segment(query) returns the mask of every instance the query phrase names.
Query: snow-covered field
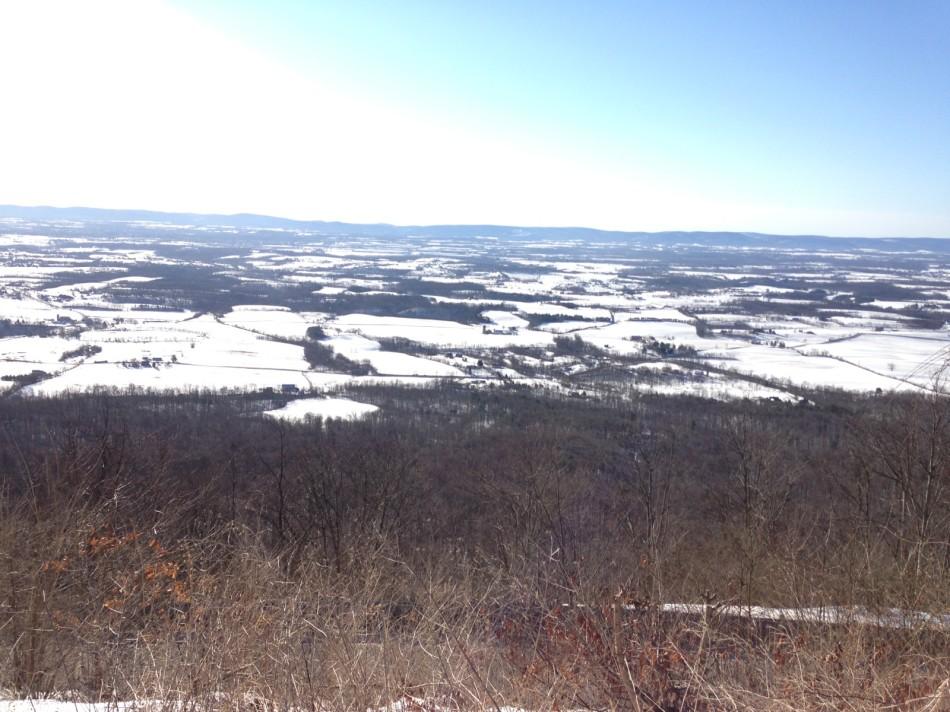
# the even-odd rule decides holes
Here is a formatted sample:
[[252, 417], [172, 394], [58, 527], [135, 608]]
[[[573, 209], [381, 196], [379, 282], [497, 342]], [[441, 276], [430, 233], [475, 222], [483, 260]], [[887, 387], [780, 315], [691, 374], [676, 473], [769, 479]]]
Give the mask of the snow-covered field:
[[265, 411], [265, 415], [281, 420], [298, 421], [313, 418], [355, 420], [368, 415], [378, 410], [377, 406], [342, 398], [304, 398], [291, 401], [280, 409]]
[[[944, 252], [746, 247], [705, 245], [692, 238], [664, 245], [604, 240], [508, 240], [492, 236], [388, 239], [319, 233], [129, 223], [121, 238], [79, 222], [50, 224], [6, 221], [0, 247], [0, 391], [29, 397], [100, 388], [276, 390], [290, 388], [317, 394], [359, 383], [432, 383], [446, 378], [476, 387], [518, 385], [598, 395], [595, 375], [608, 366], [631, 375], [620, 392], [797, 400], [799, 387], [844, 389], [863, 392], [930, 388], [950, 357], [950, 260]], [[372, 376], [355, 376], [306, 359], [308, 338], [371, 370]]]
[[367, 338], [356, 333], [342, 332], [337, 335], [322, 342], [331, 347], [334, 351], [355, 362], [368, 362], [377, 373], [384, 375], [411, 376], [459, 377], [466, 375], [463, 371], [452, 365], [403, 353], [381, 350], [379, 342]]

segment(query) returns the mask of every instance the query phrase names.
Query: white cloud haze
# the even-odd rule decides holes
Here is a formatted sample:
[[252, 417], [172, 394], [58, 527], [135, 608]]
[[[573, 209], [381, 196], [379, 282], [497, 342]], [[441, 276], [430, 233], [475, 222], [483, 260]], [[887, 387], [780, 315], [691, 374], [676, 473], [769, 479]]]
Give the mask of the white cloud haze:
[[837, 234], [854, 232], [855, 223], [880, 225], [877, 234], [924, 234], [932, 230], [926, 219], [897, 215], [873, 216], [750, 203], [681, 182], [654, 167], [620, 166], [591, 157], [572, 155], [568, 147], [538, 145], [528, 137], [494, 136], [473, 126], [446, 125], [424, 107], [396, 107], [354, 94], [341, 84], [302, 76], [157, 0], [0, 0], [0, 203], [74, 205], [210, 212], [257, 212], [300, 218], [403, 223], [495, 223], [645, 229], [770, 229]]

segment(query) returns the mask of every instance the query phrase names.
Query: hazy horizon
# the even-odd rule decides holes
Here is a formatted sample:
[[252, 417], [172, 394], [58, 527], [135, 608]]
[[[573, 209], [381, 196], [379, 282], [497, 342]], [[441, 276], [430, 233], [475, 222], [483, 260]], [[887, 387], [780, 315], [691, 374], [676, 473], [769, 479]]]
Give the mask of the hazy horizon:
[[934, 240], [950, 240], [950, 235], [925, 235], [903, 234], [877, 235], [810, 233], [785, 233], [744, 230], [675, 229], [653, 230], [597, 228], [589, 225], [539, 225], [478, 222], [416, 223], [397, 223], [389, 221], [357, 222], [320, 217], [306, 217], [298, 218], [281, 215], [243, 211], [220, 213], [172, 210], [156, 210], [148, 208], [128, 208], [87, 205], [52, 205], [48, 204], [26, 205], [0, 204], [0, 213], [5, 207], [18, 210], [87, 211], [122, 214], [146, 213], [161, 216], [183, 216], [237, 218], [259, 218], [305, 224], [316, 223], [389, 227], [396, 229], [427, 228], [456, 228], [467, 229], [484, 227], [488, 228], [542, 230], [575, 230], [637, 234], [652, 234], [677, 233], [755, 235], [766, 237], [793, 238], [867, 239]]

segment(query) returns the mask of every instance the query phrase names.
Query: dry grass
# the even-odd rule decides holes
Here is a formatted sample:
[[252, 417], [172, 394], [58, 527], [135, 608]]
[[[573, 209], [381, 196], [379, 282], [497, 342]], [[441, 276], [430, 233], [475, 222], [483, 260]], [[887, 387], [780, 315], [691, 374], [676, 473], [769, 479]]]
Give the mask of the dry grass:
[[[169, 705], [231, 709], [366, 710], [409, 699], [426, 702], [419, 709], [498, 709], [509, 704], [543, 711], [572, 708], [626, 710], [950, 710], [950, 637], [946, 632], [880, 629], [866, 626], [764, 625], [737, 619], [708, 619], [660, 614], [655, 607], [565, 584], [557, 567], [530, 576], [484, 562], [435, 557], [413, 568], [400, 560], [381, 538], [368, 538], [348, 553], [349, 567], [343, 573], [303, 554], [292, 569], [248, 530], [230, 525], [201, 538], [163, 541], [161, 516], [146, 529], [116, 528], [114, 505], [75, 508], [68, 516], [40, 518], [26, 509], [5, 512], [0, 529], [3, 601], [0, 611], [0, 684], [25, 697], [68, 693], [87, 700], [162, 700]], [[588, 606], [564, 606], [559, 600], [589, 600]]]

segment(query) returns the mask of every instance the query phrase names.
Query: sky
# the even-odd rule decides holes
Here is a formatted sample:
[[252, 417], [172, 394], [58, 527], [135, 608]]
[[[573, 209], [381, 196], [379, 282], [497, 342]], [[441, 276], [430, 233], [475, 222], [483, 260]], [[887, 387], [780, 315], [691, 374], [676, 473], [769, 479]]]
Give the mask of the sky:
[[407, 224], [444, 223], [583, 226], [635, 230], [727, 230], [798, 234], [950, 237], [950, 3], [945, 0], [724, 1], [680, 2], [520, 0], [339, 0], [0, 0], [0, 204], [82, 206], [224, 213], [251, 212], [295, 218]]

